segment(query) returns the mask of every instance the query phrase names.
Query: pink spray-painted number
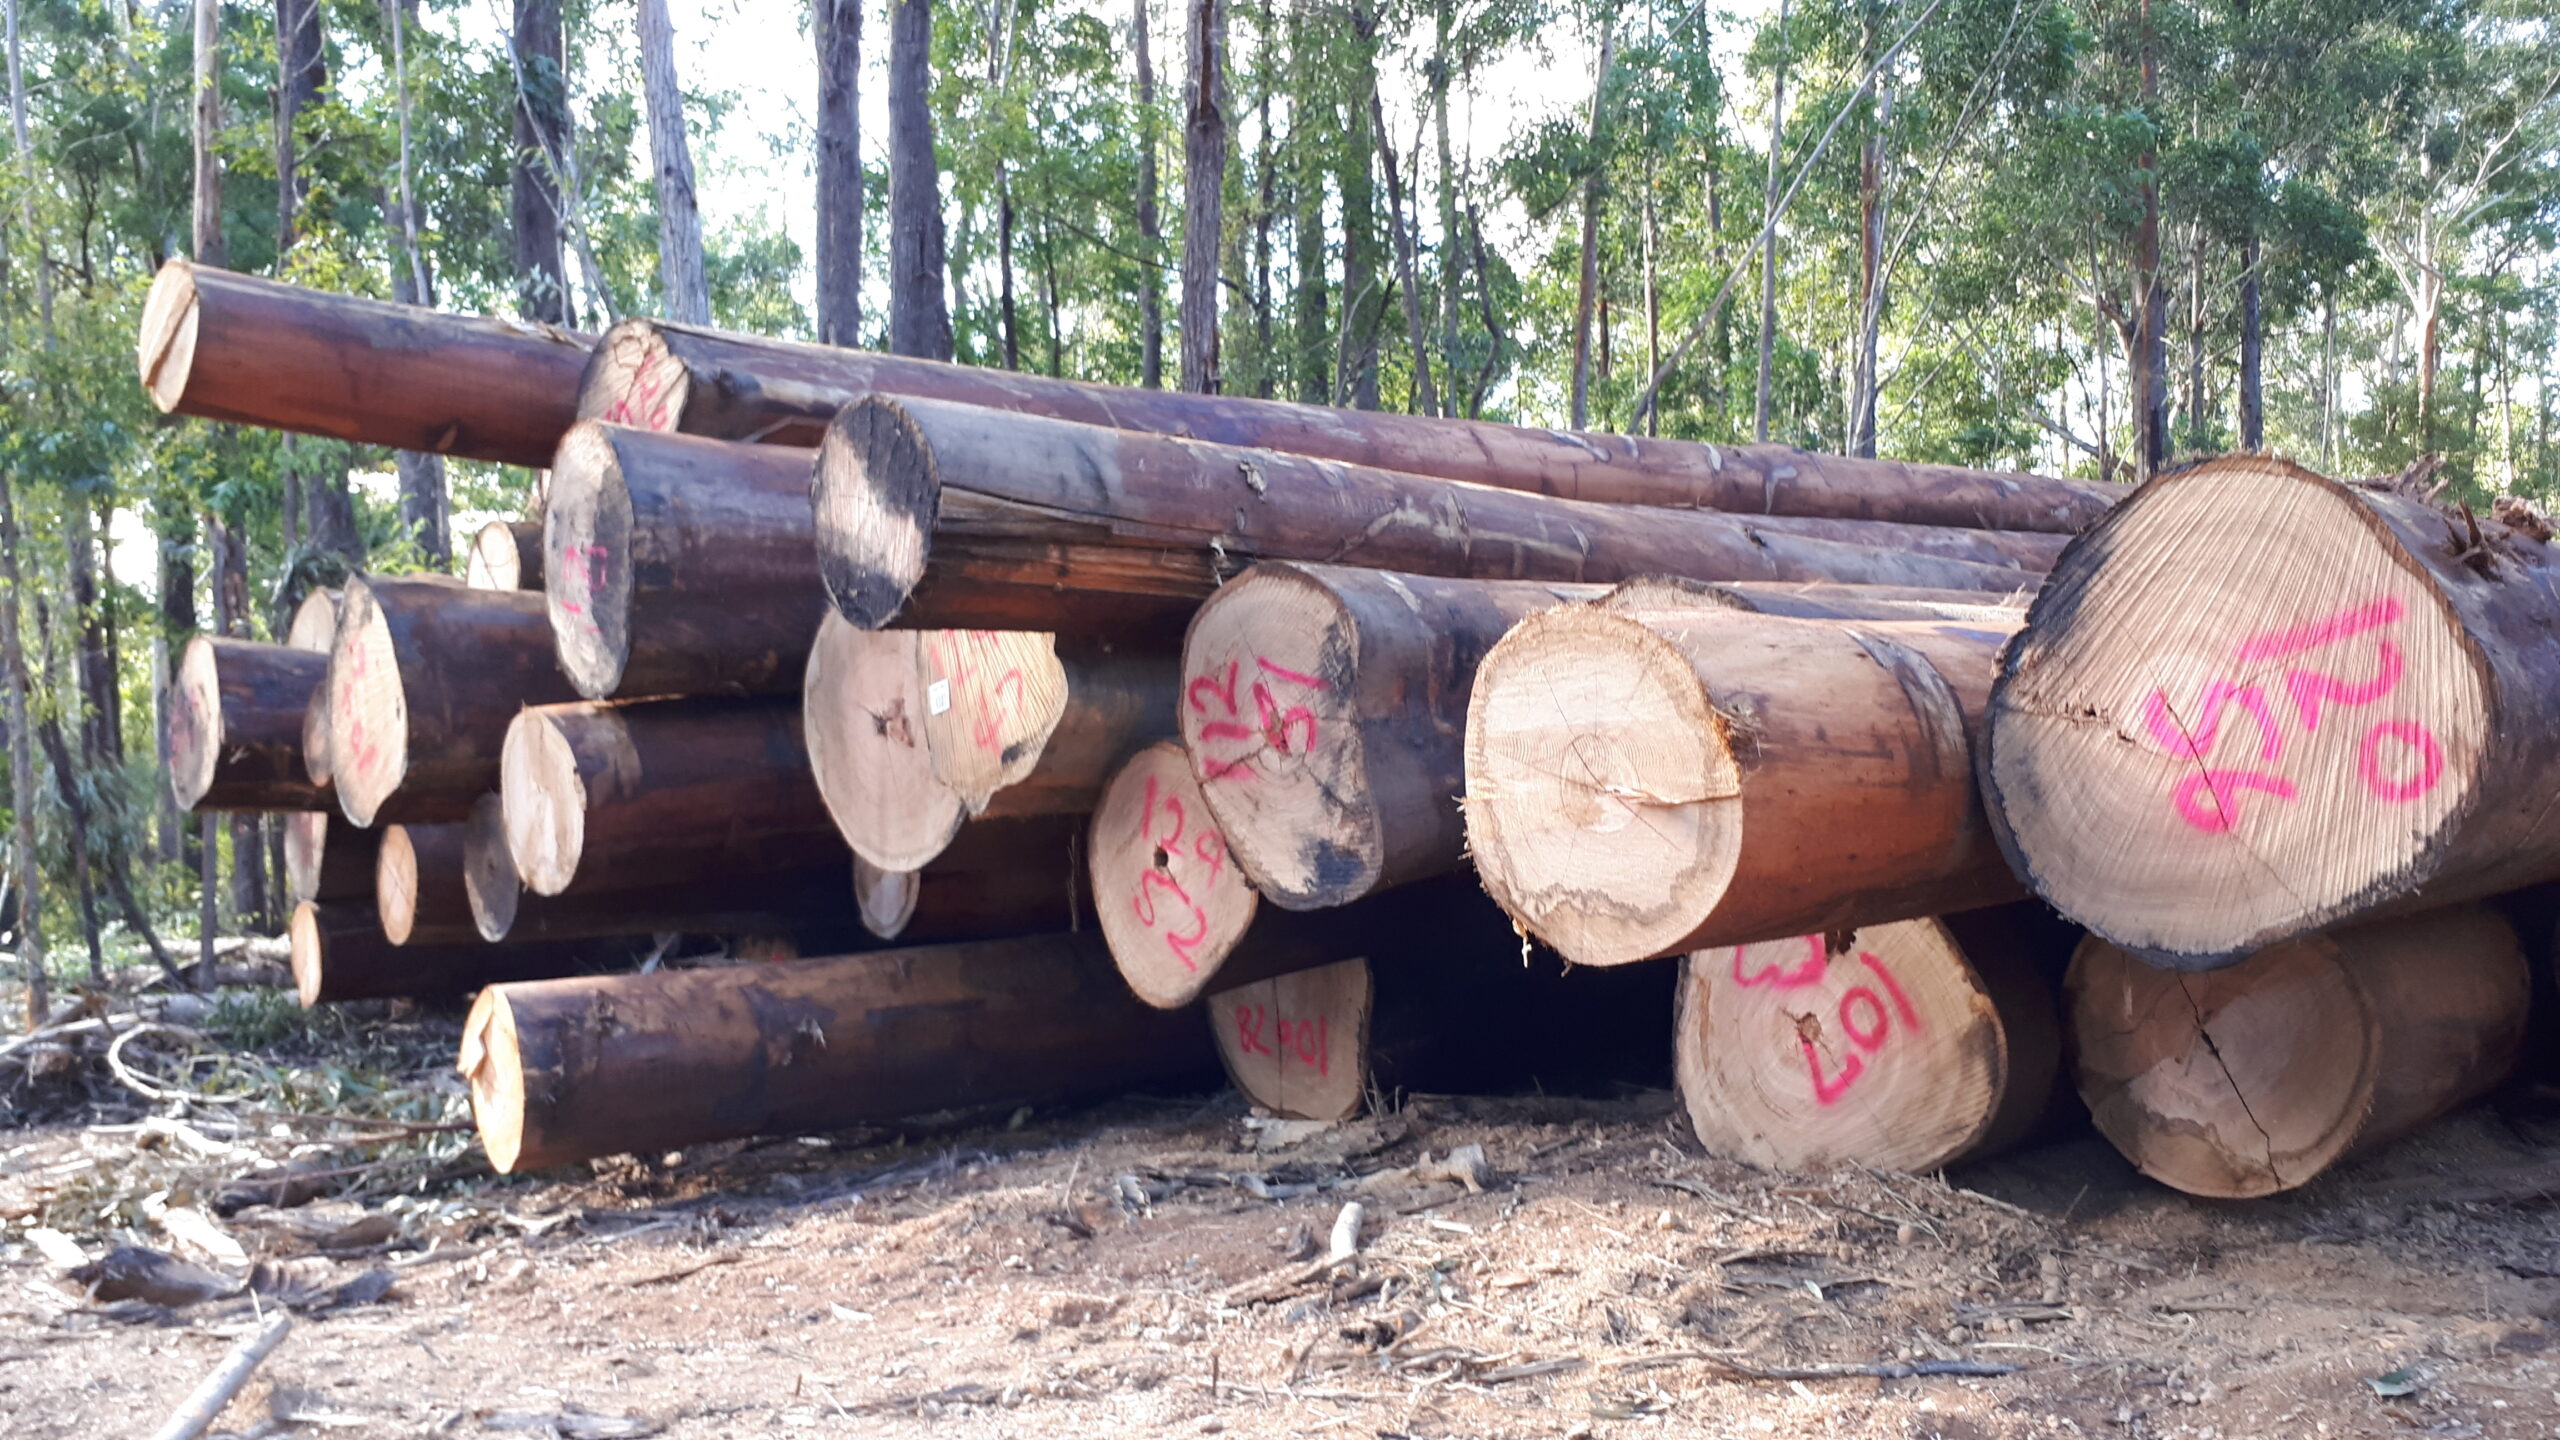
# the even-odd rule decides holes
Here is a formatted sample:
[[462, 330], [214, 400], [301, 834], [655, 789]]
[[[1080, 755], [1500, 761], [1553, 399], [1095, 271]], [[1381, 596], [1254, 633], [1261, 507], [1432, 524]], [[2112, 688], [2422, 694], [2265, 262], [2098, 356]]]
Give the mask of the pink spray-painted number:
[[[1866, 1058], [1880, 1052], [1891, 1039], [1896, 1021], [1907, 1032], [1917, 1035], [1922, 1028], [1916, 1008], [1884, 962], [1871, 952], [1859, 951], [1857, 957], [1884, 993], [1862, 983], [1843, 991], [1835, 1005], [1834, 1020], [1849, 1044], [1831, 1075], [1825, 1075], [1823, 1054], [1809, 1037], [1799, 1034], [1799, 1045], [1807, 1065], [1817, 1105], [1828, 1108], [1841, 1102], [1865, 1069]], [[1807, 937], [1818, 949], [1823, 943], [1819, 937]]]
[[[563, 585], [561, 589], [560, 607], [567, 613], [584, 617], [587, 609], [578, 597], [591, 599], [595, 591], [597, 575], [609, 551], [602, 545], [573, 545], [564, 546], [562, 554]], [[588, 620], [589, 629], [596, 623]]]
[[[1175, 860], [1194, 860], [1207, 867], [1206, 883], [1214, 885], [1224, 870], [1223, 835], [1206, 827], [1190, 837], [1190, 850], [1183, 850], [1188, 811], [1178, 796], [1160, 795], [1154, 776], [1149, 776], [1145, 791], [1140, 838], [1165, 857], [1145, 870], [1131, 899], [1132, 913], [1141, 925], [1162, 935], [1169, 951], [1186, 970], [1196, 973], [1199, 966], [1193, 952], [1206, 938], [1210, 924], [1204, 909], [1171, 872]], [[1163, 835], [1156, 831], [1159, 812], [1171, 825]], [[1157, 904], [1159, 890], [1169, 899], [1170, 905]]]
[[[1311, 709], [1303, 703], [1288, 703], [1274, 685], [1317, 694], [1328, 688], [1322, 679], [1280, 665], [1257, 655], [1255, 677], [1246, 693], [1255, 711], [1248, 723], [1237, 695], [1243, 672], [1240, 661], [1229, 661], [1223, 674], [1194, 677], [1186, 687], [1185, 700], [1195, 714], [1214, 717], [1199, 726], [1196, 738], [1202, 750], [1201, 766], [1204, 782], [1251, 777], [1254, 756], [1266, 750], [1283, 755], [1311, 755], [1319, 745], [1319, 722]], [[1217, 754], [1215, 746], [1242, 741], [1254, 746], [1240, 754]]]
[[[1275, 1021], [1263, 1005], [1236, 1005], [1233, 1012], [1239, 1053], [1272, 1055], [1284, 1071], [1292, 1058], [1322, 1075], [1329, 1075], [1329, 1017], [1320, 1015], [1311, 1020], [1279, 1018]], [[1267, 1026], [1273, 1033], [1267, 1040], [1264, 1033]]]

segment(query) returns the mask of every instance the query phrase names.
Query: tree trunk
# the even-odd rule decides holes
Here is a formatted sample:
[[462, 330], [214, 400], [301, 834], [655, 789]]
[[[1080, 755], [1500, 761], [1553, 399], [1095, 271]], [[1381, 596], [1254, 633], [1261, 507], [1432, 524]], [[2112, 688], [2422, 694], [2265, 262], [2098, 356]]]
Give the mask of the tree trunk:
[[78, 728], [81, 757], [87, 770], [102, 771], [120, 768], [123, 758], [120, 729], [121, 697], [109, 642], [109, 618], [98, 585], [99, 559], [97, 531], [85, 502], [75, 495], [68, 507], [69, 529], [65, 544], [70, 594], [78, 624]]
[[1342, 112], [1343, 133], [1337, 153], [1343, 236], [1342, 324], [1337, 347], [1336, 403], [1367, 412], [1379, 409], [1378, 334], [1385, 308], [1377, 255], [1374, 183], [1370, 162], [1375, 147], [1365, 133], [1370, 123], [1370, 101], [1377, 88], [1376, 52], [1378, 15], [1364, 4], [1353, 4], [1349, 14], [1351, 25], [1348, 88]]
[[[1887, 162], [1886, 125], [1891, 115], [1892, 91], [1888, 84], [1880, 88], [1873, 128], [1860, 154], [1860, 306], [1855, 342], [1847, 449], [1852, 456], [1871, 459], [1877, 454], [1878, 344], [1885, 299], [1886, 223], [1885, 173]], [[1873, 14], [1869, 15], [1866, 48], [1872, 64], [1875, 40]]]
[[[1456, 171], [1449, 116], [1449, 97], [1454, 79], [1453, 32], [1456, 0], [1434, 0], [1435, 43], [1429, 81], [1437, 159], [1438, 241], [1436, 256], [1439, 263], [1438, 320], [1442, 360], [1448, 382], [1443, 415], [1458, 415], [1456, 369], [1459, 344], [1459, 319], [1464, 302], [1464, 275]], [[1418, 231], [1421, 187], [1417, 161], [1416, 206]]]
[[1216, 394], [1223, 388], [1219, 346], [1219, 258], [1223, 229], [1223, 196], [1228, 144], [1227, 39], [1225, 0], [1185, 0], [1188, 31], [1185, 142], [1184, 246], [1179, 328], [1181, 351], [1180, 388], [1194, 394]]
[[2028, 1137], [2053, 1110], [2061, 1059], [2061, 1028], [2050, 976], [2067, 953], [2075, 934], [2032, 906], [2020, 905], [1698, 951], [1682, 960], [1676, 1035], [1678, 1085], [1698, 1141], [1714, 1158], [1785, 1171], [1817, 1171], [1846, 1165], [1922, 1174], [1995, 1153]]
[[306, 903], [296, 906], [289, 927], [290, 962], [300, 1002], [306, 1008], [358, 1000], [457, 997], [499, 983], [578, 974], [629, 961], [628, 948], [602, 944], [493, 945], [476, 942], [398, 946], [387, 939], [375, 908], [368, 900], [339, 904]]
[[[1138, 158], [1135, 216], [1141, 251], [1137, 267], [1139, 290], [1140, 385], [1146, 389], [1160, 389], [1163, 383], [1162, 236], [1158, 205], [1159, 185], [1155, 115], [1155, 82], [1151, 56], [1151, 21], [1148, 0], [1134, 0], [1131, 32], [1135, 69], [1135, 117]], [[1186, 116], [1186, 158], [1189, 130]]]
[[888, 103], [891, 230], [889, 248], [891, 306], [888, 350], [896, 355], [948, 361], [953, 355], [952, 327], [944, 291], [945, 249], [941, 194], [930, 107], [932, 0], [892, 0]]
[[674, 38], [666, 0], [639, 0], [638, 36], [659, 222], [658, 246], [663, 303], [668, 317], [685, 323], [709, 324], [710, 307], [695, 176], [686, 135], [684, 104], [674, 58]]
[[[2144, 151], [2137, 162], [2138, 217], [2133, 244], [2133, 316], [2127, 360], [2129, 404], [2135, 426], [2136, 482], [2147, 482], [2167, 465], [2168, 410], [2165, 341], [2167, 292], [2160, 273], [2160, 205], [2157, 147]], [[2152, 26], [2151, 0], [2140, 0], [2140, 50], [2141, 100], [2145, 111], [2155, 111], [2158, 103], [2157, 39]]]
[[783, 692], [796, 688], [825, 596], [816, 578], [814, 532], [808, 499], [811, 452], [768, 446], [743, 446], [589, 423], [572, 430], [557, 454], [544, 526], [545, 602], [561, 668], [579, 694], [591, 697]]
[[2257, 451], [2265, 449], [2263, 386], [2263, 309], [2261, 291], [2261, 240], [2254, 221], [2245, 236], [2241, 285], [2241, 348], [2239, 390], [2239, 443], [2243, 450]]
[[571, 323], [571, 306], [563, 240], [564, 204], [560, 181], [570, 134], [566, 97], [567, 69], [560, 0], [513, 0], [511, 41], [515, 91], [512, 109], [511, 228], [518, 314], [523, 318], [562, 327]]
[[186, 647], [172, 691], [166, 739], [174, 796], [187, 809], [230, 811], [309, 810], [327, 803], [328, 794], [307, 775], [303, 755], [305, 713], [327, 677], [327, 654], [251, 641], [198, 636]]
[[1297, 165], [1292, 178], [1292, 226], [1295, 276], [1291, 306], [1293, 394], [1300, 403], [1321, 406], [1335, 402], [1328, 313], [1329, 295], [1324, 215], [1327, 178], [1321, 157], [1329, 139], [1323, 121], [1327, 107], [1314, 98], [1325, 81], [1311, 56], [1317, 43], [1302, 5], [1291, 18], [1292, 50], [1298, 58], [1292, 91], [1290, 145]]
[[1413, 365], [1412, 409], [1426, 417], [1440, 413], [1431, 368], [1431, 351], [1423, 310], [1426, 297], [1421, 286], [1416, 259], [1417, 236], [1406, 228], [1403, 186], [1378, 95], [1371, 92], [1371, 123], [1382, 173], [1388, 188], [1388, 214]]
[[1575, 313], [1569, 425], [1576, 430], [1588, 429], [1594, 306], [1600, 290], [1599, 231], [1605, 165], [1603, 150], [1607, 134], [1607, 95], [1615, 51], [1614, 10], [1602, 15], [1599, 51], [1586, 135], [1585, 173], [1581, 187], [1581, 222], [1578, 287]]
[[476, 533], [467, 558], [466, 583], [472, 588], [507, 590], [542, 590], [544, 576], [543, 553], [544, 524], [536, 521], [490, 521]]
[[[440, 570], [451, 563], [450, 519], [446, 470], [442, 455], [405, 449], [395, 453], [402, 527], [415, 539], [423, 556]], [[395, 302], [433, 307], [424, 255], [416, 246], [417, 208], [405, 161], [400, 188], [404, 221], [391, 283]], [[319, 506], [320, 495], [314, 494], [313, 533], [317, 544], [325, 533], [331, 537], [326, 547], [341, 555], [350, 571], [362, 568], [361, 542], [355, 530], [352, 502], [342, 468], [325, 482], [330, 505], [325, 525]], [[414, 9], [415, 0], [399, 0]]]
[[561, 436], [576, 417], [577, 398], [591, 340], [559, 331], [446, 314], [290, 286], [181, 262], [164, 265], [147, 298], [141, 329], [141, 377], [163, 412], [538, 468], [548, 466]]
[[1780, 0], [1776, 24], [1780, 48], [1774, 79], [1763, 215], [1763, 224], [1772, 228], [1760, 248], [1762, 264], [1762, 300], [1758, 342], [1758, 366], [1755, 396], [1754, 435], [1757, 442], [1768, 444], [1772, 431], [1772, 387], [1777, 314], [1778, 239], [1772, 218], [1779, 206], [1786, 84], [1791, 55], [1784, 32], [1790, 8], [1787, 0]]
[[194, 173], [192, 217], [192, 257], [198, 265], [219, 267], [229, 263], [222, 223], [222, 167], [217, 145], [223, 124], [220, 90], [219, 24], [221, 0], [192, 0], [193, 42], [192, 80]]
[[812, 0], [813, 28], [818, 49], [816, 316], [819, 343], [840, 346], [859, 345], [864, 189], [859, 122], [862, 8], [861, 0]]
[[[2162, 478], [2078, 544], [2048, 582], [1994, 692], [1983, 763], [1986, 795], [2020, 876], [2060, 910], [2117, 945], [2178, 968], [2212, 968], [2270, 944], [2376, 909], [2483, 897], [2560, 875], [2560, 844], [2539, 777], [2560, 757], [2560, 564], [2538, 534], [2380, 489], [2339, 484], [2272, 457], [2227, 457]], [[2248, 566], [2228, 567], [2209, 557], [2238, 542], [2248, 546]], [[2248, 581], [2243, 573], [2297, 576], [2280, 595]]]
[[1188, 1080], [1207, 1066], [1209, 1045], [1195, 1016], [1153, 1012], [1127, 996], [1096, 938], [1069, 934], [750, 966], [500, 986], [483, 993], [465, 1024], [461, 1068], [472, 1084], [475, 1118], [493, 1167], [511, 1173], [631, 1150], [649, 1151], [758, 1133], [799, 1134], [964, 1107], [1043, 1103]]
[[182, 641], [196, 629], [194, 548], [196, 527], [193, 514], [181, 504], [155, 504], [158, 562], [156, 591], [158, 615], [153, 637], [155, 741], [159, 744], [160, 782], [155, 788], [160, 806], [159, 860], [166, 865], [185, 859], [185, 833], [192, 828], [183, 818], [167, 779], [170, 773], [164, 726], [171, 711], [168, 688], [174, 676], [168, 647]]
[[319, 0], [276, 0], [274, 8], [278, 67], [274, 119], [274, 155], [278, 179], [277, 250], [281, 269], [283, 257], [295, 243], [298, 235], [298, 212], [308, 187], [298, 168], [298, 132], [302, 111], [318, 103], [328, 80]]
[[[0, 597], [0, 665], [6, 665], [8, 737], [11, 767], [11, 795], [31, 798], [37, 794], [35, 772], [36, 731], [30, 721], [31, 673], [22, 634], [20, 597], [25, 596], [13, 480], [0, 466], [0, 578], [6, 578], [8, 594]], [[47, 966], [35, 805], [22, 801], [13, 805], [13, 867], [17, 902], [15, 947], [26, 991], [27, 1028], [42, 1024], [51, 1012], [50, 981]]]
[[2079, 1088], [2100, 1131], [2146, 1175], [2188, 1193], [2215, 1198], [2259, 1197], [2299, 1187], [2350, 1157], [2377, 1149], [2500, 1084], [2522, 1053], [2531, 986], [2528, 965], [2512, 925], [2488, 907], [2458, 906], [2289, 940], [2206, 977], [2158, 969], [2091, 935], [2073, 958], [2067, 983]]

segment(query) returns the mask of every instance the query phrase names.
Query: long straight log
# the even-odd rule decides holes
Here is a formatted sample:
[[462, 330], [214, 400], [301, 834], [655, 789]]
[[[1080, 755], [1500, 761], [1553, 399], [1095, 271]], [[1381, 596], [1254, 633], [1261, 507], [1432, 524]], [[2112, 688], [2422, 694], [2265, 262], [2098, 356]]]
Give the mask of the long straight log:
[[[1313, 560], [1436, 575], [1597, 582], [1664, 573], [1705, 580], [1840, 581], [2008, 593], [2036, 571], [1781, 533], [1733, 516], [1579, 502], [1250, 449], [1032, 417], [943, 402], [871, 397], [845, 407], [821, 444], [812, 494], [821, 570], [837, 609], [856, 624], [1103, 632], [1088, 594], [1113, 597], [1116, 624], [1153, 605], [1158, 617], [1206, 594], [1223, 572], [1255, 559]], [[1113, 563], [1109, 549], [1137, 552]]]
[[1830, 619], [1912, 619], [1944, 611], [2017, 619], [1958, 592], [1893, 591], [1638, 580], [1609, 593], [1592, 586], [1418, 577], [1332, 566], [1266, 562], [1223, 587], [1196, 614], [1184, 645], [1182, 731], [1206, 800], [1237, 862], [1260, 893], [1287, 909], [1317, 909], [1465, 865], [1463, 738], [1469, 697], [1484, 653], [1521, 619], [1560, 604], [1596, 600], [1615, 606], [1697, 605]]
[[577, 696], [555, 666], [542, 595], [521, 591], [473, 590], [451, 580], [375, 577], [349, 581], [328, 678], [329, 743], [334, 782], [343, 812], [361, 826], [384, 820], [459, 821], [481, 793], [497, 788], [501, 747], [510, 723], [523, 706], [572, 701]]
[[1084, 816], [1059, 815], [1025, 819], [994, 819], [964, 826], [951, 846], [920, 871], [889, 873], [855, 856], [852, 880], [864, 929], [878, 940], [921, 944], [997, 938], [1078, 928], [1092, 919], [1089, 892], [1080, 875]]
[[809, 495], [812, 452], [778, 447], [746, 447], [681, 436], [656, 435], [588, 422], [569, 431], [556, 455], [542, 533], [549, 612], [562, 668], [584, 696], [592, 697], [787, 692], [799, 680], [826, 596], [819, 581]]
[[821, 1132], [967, 1106], [1057, 1102], [1145, 1085], [1190, 1082], [1214, 1062], [1198, 1018], [1146, 1009], [1123, 991], [1097, 936], [1068, 934], [785, 962], [495, 987], [481, 995], [465, 1025], [458, 1066], [471, 1084], [476, 1124], [493, 1167], [507, 1174], [606, 1155], [757, 1134]]
[[2091, 931], [2162, 964], [2201, 969], [2386, 904], [2404, 907], [2479, 898], [2560, 876], [2560, 832], [2548, 794], [2560, 764], [2560, 558], [2530, 513], [2483, 520], [2380, 487], [2339, 484], [2279, 459], [2238, 455], [2165, 476], [2074, 545], [2029, 612], [2027, 632], [2003, 659], [1989, 714], [1981, 777], [2006, 850], [2031, 887]]
[[1697, 951], [1682, 960], [1676, 1039], [1678, 1084], [1695, 1133], [1710, 1155], [1774, 1169], [1815, 1171], [1850, 1165], [1924, 1173], [1997, 1152], [2026, 1139], [2053, 1107], [2061, 1061], [2061, 1028], [2052, 979], [2077, 936], [2037, 906], [2013, 906]]
[[843, 406], [872, 393], [957, 402], [1095, 425], [1290, 452], [1340, 462], [1594, 501], [2066, 534], [2085, 528], [2125, 492], [2118, 487], [2018, 474], [1826, 456], [1778, 446], [1730, 446], [1524, 428], [1483, 422], [1336, 409], [1253, 399], [1075, 383], [989, 368], [950, 365], [639, 320], [616, 325], [598, 345], [580, 400], [580, 415], [639, 428], [786, 445], [811, 445]]
[[2489, 1090], [2511, 1071], [2521, 1051], [2531, 986], [2514, 928], [2487, 906], [2458, 906], [2290, 939], [2207, 975], [2153, 967], [2093, 934], [2074, 957], [2067, 984], [2079, 1087], [2099, 1130], [2144, 1173], [2187, 1193], [2222, 1198], [2261, 1196], [2299, 1187], [2349, 1157], [2375, 1149]]
[[668, 882], [845, 864], [848, 859], [812, 773], [799, 709], [786, 698], [670, 700], [617, 705], [584, 702], [530, 708], [517, 715], [505, 734], [501, 791], [510, 852], [526, 886], [538, 895], [631, 891]]
[[297, 905], [289, 927], [289, 956], [300, 1002], [305, 1007], [364, 999], [427, 998], [461, 995], [494, 983], [577, 974], [613, 965], [627, 956], [627, 949], [597, 944], [494, 945], [478, 943], [394, 946], [385, 935], [371, 903], [319, 904], [307, 902]]
[[180, 260], [164, 263], [146, 299], [138, 344], [139, 375], [162, 412], [536, 468], [544, 465], [572, 421], [591, 340], [553, 327], [510, 319], [453, 315], [264, 280]]
[[466, 584], [472, 588], [507, 590], [538, 590], [544, 587], [543, 524], [537, 521], [490, 521], [475, 534], [466, 562]]
[[1990, 839], [1973, 782], [1968, 729], [1979, 717], [1998, 652], [2016, 622], [1798, 620], [1695, 606], [1638, 615], [1599, 607], [1556, 608], [1523, 621], [1484, 657], [1466, 718], [1465, 812], [1468, 843], [1484, 886], [1526, 929], [1580, 964], [1609, 964], [1975, 908], [2022, 894]]
[[375, 894], [379, 848], [384, 830], [357, 827], [333, 810], [296, 811], [285, 816], [284, 852], [289, 891], [294, 902], [370, 901]]
[[303, 724], [312, 697], [321, 687], [329, 666], [328, 657], [286, 646], [200, 635], [187, 642], [172, 689], [166, 723], [172, 789], [182, 808], [231, 811], [285, 811], [311, 809], [327, 802], [325, 794], [308, 776], [303, 759]]
[[374, 902], [384, 935], [396, 946], [487, 943], [475, 924], [465, 880], [465, 823], [397, 825], [386, 827], [379, 847]]

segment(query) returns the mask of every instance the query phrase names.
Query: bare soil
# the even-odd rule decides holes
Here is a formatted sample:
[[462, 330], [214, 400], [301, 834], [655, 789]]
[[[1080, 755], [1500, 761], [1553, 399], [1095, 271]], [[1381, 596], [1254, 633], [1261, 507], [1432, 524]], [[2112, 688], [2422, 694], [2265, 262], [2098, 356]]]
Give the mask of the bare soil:
[[[268, 1276], [257, 1295], [173, 1307], [93, 1300], [24, 1242], [0, 1251], [0, 1437], [147, 1435], [275, 1300], [375, 1276], [307, 1314], [219, 1422], [243, 1435], [744, 1435], [1707, 1436], [2541, 1436], [2559, 1433], [2560, 1100], [2517, 1092], [2284, 1198], [2238, 1206], [2191, 1201], [2142, 1179], [2086, 1133], [1942, 1177], [1767, 1173], [1702, 1157], [1667, 1093], [1597, 1099], [1419, 1097], [1389, 1115], [1310, 1135], [1252, 1122], [1228, 1095], [1157, 1097], [902, 1136], [781, 1137], [509, 1181], [447, 1163], [397, 1195], [234, 1210], [219, 1221]], [[13, 1241], [85, 1176], [149, 1162], [132, 1110], [0, 1131], [0, 1214]], [[1399, 1172], [1480, 1145], [1490, 1173], [1481, 1193]], [[1357, 1260], [1327, 1269], [1324, 1248], [1348, 1199], [1367, 1213]], [[176, 1248], [164, 1233], [104, 1228], [78, 1236], [94, 1254], [116, 1240]], [[1953, 1364], [1999, 1375], [1897, 1374]]]

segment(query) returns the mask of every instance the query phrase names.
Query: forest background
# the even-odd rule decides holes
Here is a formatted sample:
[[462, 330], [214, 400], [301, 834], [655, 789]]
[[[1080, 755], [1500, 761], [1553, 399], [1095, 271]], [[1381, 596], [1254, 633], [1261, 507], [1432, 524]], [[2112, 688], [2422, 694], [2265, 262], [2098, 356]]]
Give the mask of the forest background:
[[2560, 491], [2552, 374], [2560, 339], [2560, 24], [2538, 0], [1774, 0], [1743, 12], [1658, 0], [715, 0], [6, 0], [11, 162], [0, 184], [0, 651], [8, 686], [11, 944], [40, 1009], [45, 980], [178, 951], [159, 931], [277, 927], [284, 908], [273, 826], [177, 814], [156, 739], [171, 660], [198, 630], [275, 638], [303, 593], [355, 571], [447, 570], [472, 524], [539, 505], [536, 473], [159, 417], [134, 377], [135, 322], [155, 268], [178, 256], [333, 289], [592, 331], [641, 313], [1084, 379], [2122, 479], [2223, 449], [2266, 445], [2338, 474], [2380, 474], [2440, 454], [2451, 495], [2471, 502]]

